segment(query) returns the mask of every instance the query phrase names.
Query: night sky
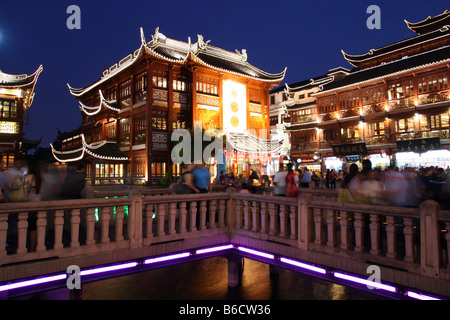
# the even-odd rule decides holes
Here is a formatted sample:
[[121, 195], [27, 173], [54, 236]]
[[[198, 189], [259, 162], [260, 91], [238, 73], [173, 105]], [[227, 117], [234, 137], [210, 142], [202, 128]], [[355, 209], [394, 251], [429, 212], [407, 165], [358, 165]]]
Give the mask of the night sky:
[[[194, 44], [199, 33], [212, 45], [231, 51], [247, 49], [248, 61], [255, 66], [267, 72], [278, 73], [287, 68], [286, 78], [281, 85], [294, 83], [324, 74], [330, 69], [337, 67], [353, 68], [342, 56], [341, 49], [350, 54], [363, 54], [374, 48], [381, 47], [414, 36], [414, 32], [408, 29], [404, 21], [417, 22], [439, 14], [450, 8], [449, 1], [387, 1], [345, 0], [322, 1], [281, 0], [277, 1], [259, 0], [156, 1], [75, 0], [15, 1], [2, 1], [0, 8], [0, 70], [12, 74], [33, 73], [41, 64], [45, 67], [37, 83], [35, 99], [30, 111], [29, 124], [25, 129], [25, 138], [34, 139], [43, 138], [41, 146], [46, 148], [56, 137], [58, 128], [62, 131], [72, 131], [81, 125], [81, 115], [77, 102], [68, 91], [67, 83], [76, 88], [81, 88], [91, 84], [100, 78], [102, 69], [109, 67], [140, 47], [140, 27], [144, 28], [146, 39], [150, 41], [156, 27], [167, 37], [188, 42], [189, 36]], [[81, 30], [68, 30], [66, 23], [71, 14], [65, 13], [70, 5], [77, 5], [81, 10]], [[371, 14], [365, 13], [370, 5], [378, 5], [381, 11], [381, 29], [368, 29], [366, 23]]]

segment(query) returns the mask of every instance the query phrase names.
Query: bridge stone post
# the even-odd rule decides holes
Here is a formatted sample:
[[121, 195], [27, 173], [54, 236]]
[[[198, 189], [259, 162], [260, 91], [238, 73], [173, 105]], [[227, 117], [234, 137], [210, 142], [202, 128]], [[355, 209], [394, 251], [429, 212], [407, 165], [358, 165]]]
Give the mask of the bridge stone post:
[[421, 274], [439, 279], [440, 273], [439, 274], [440, 265], [440, 253], [439, 230], [437, 219], [440, 209], [439, 204], [432, 200], [427, 200], [420, 205], [420, 211], [421, 255]]
[[243, 262], [243, 258], [237, 255], [233, 254], [228, 256], [227, 255], [228, 265], [228, 286], [233, 288], [236, 287], [240, 286], [242, 282]]
[[313, 239], [314, 232], [313, 227], [314, 229], [313, 212], [311, 207], [309, 206], [312, 200], [312, 195], [309, 193], [301, 193], [298, 198], [298, 217], [299, 215], [298, 224], [298, 248], [302, 250], [309, 250], [309, 244]]

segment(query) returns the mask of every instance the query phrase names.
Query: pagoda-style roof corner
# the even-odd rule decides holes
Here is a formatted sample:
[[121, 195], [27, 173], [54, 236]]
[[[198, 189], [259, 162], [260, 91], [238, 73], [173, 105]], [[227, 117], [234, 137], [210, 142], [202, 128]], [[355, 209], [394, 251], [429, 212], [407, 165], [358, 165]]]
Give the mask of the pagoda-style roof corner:
[[27, 74], [17, 75], [8, 74], [0, 71], [0, 86], [8, 88], [20, 88], [33, 87], [36, 83], [39, 76], [43, 70], [43, 66], [41, 64], [36, 71], [32, 75]]
[[341, 50], [342, 53], [345, 59], [352, 65], [356, 67], [358, 66], [357, 63], [361, 61], [370, 58], [372, 55], [373, 57], [374, 51], [376, 49], [371, 49], [370, 51], [362, 55], [352, 55], [347, 53], [343, 50]]
[[424, 20], [414, 23], [404, 20], [408, 27], [410, 29], [420, 35], [424, 34], [441, 29], [445, 26], [450, 26], [450, 13], [447, 9], [443, 13], [434, 17], [429, 16]]

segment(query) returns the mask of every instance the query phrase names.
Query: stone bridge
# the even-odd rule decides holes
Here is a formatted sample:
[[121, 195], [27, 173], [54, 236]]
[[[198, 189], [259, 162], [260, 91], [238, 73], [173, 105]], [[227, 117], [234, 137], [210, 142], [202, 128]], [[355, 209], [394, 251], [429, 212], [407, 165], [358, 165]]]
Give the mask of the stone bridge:
[[[174, 195], [167, 189], [91, 192], [87, 199], [28, 203], [4, 204], [0, 205], [0, 298], [6, 298], [20, 288], [40, 284], [66, 285], [68, 266], [78, 265], [87, 277], [111, 276], [110, 272], [129, 272], [145, 270], [190, 259], [201, 259], [222, 254], [229, 259], [229, 286], [236, 286], [239, 282], [240, 258], [249, 257], [276, 266], [292, 269], [335, 282], [367, 289], [367, 285], [373, 285], [379, 293], [398, 299], [421, 298], [450, 298], [450, 211], [441, 210], [436, 202], [426, 201], [417, 208], [410, 208], [343, 203], [336, 202], [336, 190], [318, 189], [302, 190], [298, 198], [275, 197], [268, 192], [261, 194], [241, 194], [231, 190], [195, 195]], [[368, 280], [374, 265], [379, 272], [379, 279]], [[29, 232], [29, 222], [36, 221], [36, 231]]]

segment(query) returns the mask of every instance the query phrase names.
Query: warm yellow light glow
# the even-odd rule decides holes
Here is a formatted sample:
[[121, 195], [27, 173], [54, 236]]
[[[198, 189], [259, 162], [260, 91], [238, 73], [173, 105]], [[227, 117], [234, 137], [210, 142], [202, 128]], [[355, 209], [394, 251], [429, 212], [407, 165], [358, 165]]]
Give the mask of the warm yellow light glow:
[[[246, 85], [229, 80], [223, 82], [223, 130], [233, 133], [244, 133], [247, 129], [247, 90]], [[236, 119], [240, 119], [237, 123]]]
[[18, 132], [18, 123], [16, 122], [9, 122], [1, 121], [0, 124], [0, 133], [3, 134], [17, 134]]

